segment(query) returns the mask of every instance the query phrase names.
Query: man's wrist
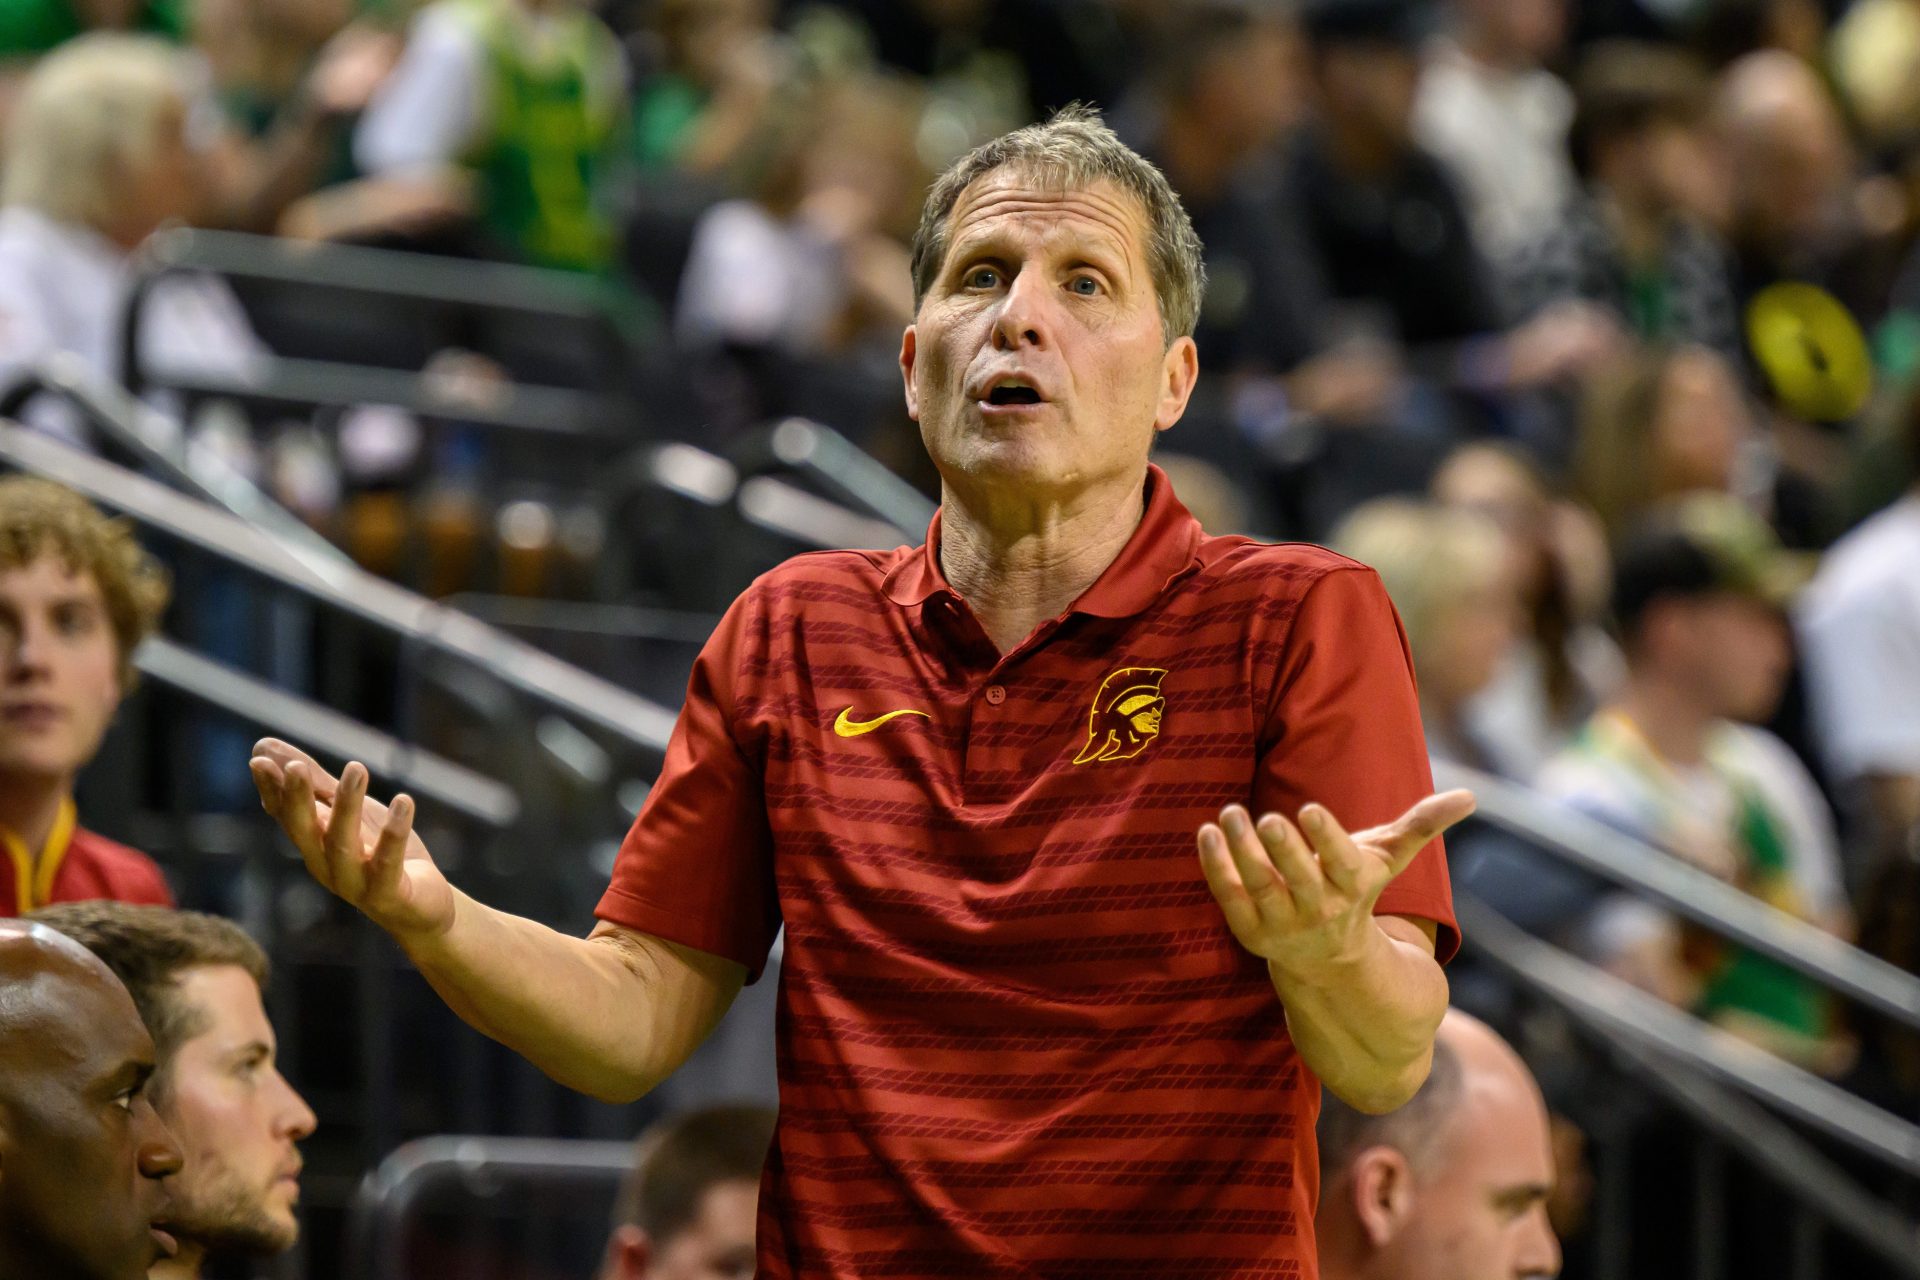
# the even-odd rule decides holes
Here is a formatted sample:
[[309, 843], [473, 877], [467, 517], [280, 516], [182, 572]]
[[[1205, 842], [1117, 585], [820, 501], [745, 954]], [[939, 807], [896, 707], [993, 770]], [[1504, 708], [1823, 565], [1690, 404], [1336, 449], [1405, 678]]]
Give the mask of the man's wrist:
[[1304, 991], [1330, 992], [1351, 987], [1360, 976], [1380, 963], [1384, 948], [1391, 948], [1394, 940], [1385, 934], [1371, 917], [1346, 945], [1325, 956], [1284, 960], [1268, 958], [1267, 965], [1270, 979], [1276, 987]]

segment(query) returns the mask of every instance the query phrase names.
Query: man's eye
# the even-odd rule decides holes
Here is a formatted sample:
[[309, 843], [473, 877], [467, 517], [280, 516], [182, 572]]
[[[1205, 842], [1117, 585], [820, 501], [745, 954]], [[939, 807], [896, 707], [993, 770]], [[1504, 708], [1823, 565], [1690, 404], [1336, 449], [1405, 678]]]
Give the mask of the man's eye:
[[1093, 277], [1085, 275], [1074, 277], [1069, 286], [1076, 294], [1086, 297], [1096, 296], [1101, 290], [1100, 282]]
[[977, 288], [992, 288], [999, 282], [999, 274], [996, 269], [989, 267], [978, 267], [973, 269], [967, 274], [966, 281], [968, 287]]

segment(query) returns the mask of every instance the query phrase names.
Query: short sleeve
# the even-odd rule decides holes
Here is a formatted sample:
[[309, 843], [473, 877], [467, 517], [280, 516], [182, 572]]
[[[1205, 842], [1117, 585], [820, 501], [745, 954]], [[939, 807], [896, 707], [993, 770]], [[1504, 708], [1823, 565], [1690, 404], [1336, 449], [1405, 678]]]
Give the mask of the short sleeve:
[[1875, 773], [1899, 774], [1920, 771], [1920, 618], [1904, 617], [1897, 592], [1860, 593], [1828, 607], [1802, 612], [1800, 631], [1813, 700], [1831, 766], [1844, 780]]
[[[1357, 565], [1328, 571], [1309, 586], [1298, 604], [1276, 671], [1255, 783], [1256, 812], [1279, 811], [1291, 816], [1309, 801], [1324, 804], [1349, 831], [1389, 822], [1434, 791], [1407, 644], [1398, 618], [1376, 573]], [[1443, 841], [1436, 837], [1384, 891], [1375, 913], [1433, 920], [1437, 924], [1436, 955], [1444, 963], [1459, 949], [1460, 936], [1454, 916]]]
[[732, 728], [733, 679], [758, 643], [758, 612], [751, 590], [729, 610], [695, 662], [684, 704], [671, 735], [662, 770], [616, 858], [611, 881], [595, 912], [602, 920], [738, 962], [749, 970], [749, 982], [758, 978], [780, 924], [772, 874], [772, 841], [764, 800], [764, 762], [737, 742]]

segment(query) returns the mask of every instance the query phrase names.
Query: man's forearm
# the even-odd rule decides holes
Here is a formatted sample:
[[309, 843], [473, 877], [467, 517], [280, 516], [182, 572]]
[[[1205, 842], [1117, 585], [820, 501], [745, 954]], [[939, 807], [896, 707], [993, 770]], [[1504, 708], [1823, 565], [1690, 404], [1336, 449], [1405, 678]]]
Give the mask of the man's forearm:
[[[1330, 1091], [1360, 1111], [1380, 1113], [1405, 1104], [1424, 1080], [1430, 1065], [1433, 1041], [1449, 1000], [1448, 984], [1440, 965], [1417, 938], [1413, 925], [1378, 921], [1357, 956], [1312, 974], [1289, 974], [1270, 961], [1268, 971], [1285, 1009], [1290, 1034], [1303, 1061]], [[1389, 935], [1389, 927], [1408, 935], [1405, 940]]]
[[486, 906], [458, 892], [453, 925], [435, 937], [397, 939], [429, 983], [465, 1022], [524, 1056], [558, 1082], [606, 1101], [631, 1101], [664, 1079], [710, 1032], [741, 987], [745, 972], [738, 964], [625, 931], [581, 939]]

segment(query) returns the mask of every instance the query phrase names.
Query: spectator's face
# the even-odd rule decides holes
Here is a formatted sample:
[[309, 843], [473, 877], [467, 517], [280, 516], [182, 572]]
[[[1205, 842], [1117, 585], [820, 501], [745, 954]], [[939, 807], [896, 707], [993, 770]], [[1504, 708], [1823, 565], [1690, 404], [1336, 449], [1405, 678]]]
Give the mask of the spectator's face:
[[755, 1272], [755, 1231], [758, 1187], [753, 1181], [735, 1180], [713, 1185], [703, 1195], [697, 1216], [690, 1225], [662, 1246], [645, 1273], [647, 1280], [751, 1280]]
[[1515, 644], [1521, 629], [1521, 608], [1516, 582], [1508, 564], [1490, 566], [1482, 581], [1468, 584], [1440, 614], [1428, 643], [1428, 652], [1417, 656], [1419, 681], [1428, 695], [1446, 704], [1457, 704], [1488, 686]]
[[149, 232], [170, 221], [193, 221], [202, 207], [203, 163], [189, 144], [186, 131], [185, 111], [183, 106], [171, 112], [161, 126], [161, 137], [148, 165], [131, 181], [127, 204], [128, 214]]
[[1306, 106], [1304, 52], [1292, 28], [1277, 21], [1264, 21], [1250, 28], [1243, 39], [1214, 57], [1195, 79], [1191, 109], [1195, 117], [1206, 121], [1211, 135], [1229, 145], [1236, 155], [1253, 152], [1273, 144], [1303, 116]]
[[73, 571], [57, 554], [43, 554], [24, 566], [0, 570], [0, 775], [67, 781], [96, 751], [121, 697], [118, 648], [102, 593], [91, 573]]
[[144, 7], [144, 0], [74, 0], [73, 8], [82, 25], [89, 30], [124, 30], [131, 27]]
[[1322, 104], [1335, 130], [1355, 132], [1399, 149], [1411, 145], [1412, 114], [1420, 77], [1420, 62], [1414, 50], [1387, 44], [1339, 43], [1322, 49], [1319, 59]]
[[1741, 449], [1755, 432], [1746, 396], [1727, 360], [1706, 349], [1693, 349], [1676, 354], [1662, 378], [1652, 431], [1654, 454], [1651, 464], [1659, 494], [1675, 494], [1698, 490], [1726, 491], [1732, 485]]
[[1144, 214], [1135, 198], [1106, 181], [1065, 193], [1003, 169], [984, 176], [963, 193], [950, 217], [947, 253], [902, 344], [907, 407], [948, 487], [1017, 500], [1083, 492], [1103, 482], [1139, 477], [1154, 435], [1180, 419], [1197, 373], [1197, 357], [1189, 337], [1165, 344], [1148, 257]]
[[1475, 27], [1485, 32], [1491, 44], [1502, 53], [1516, 61], [1537, 63], [1551, 59], [1561, 50], [1565, 39], [1567, 20], [1566, 0], [1465, 0], [1463, 7], [1467, 10]]
[[177, 1178], [170, 1227], [180, 1236], [217, 1250], [264, 1254], [285, 1250], [297, 1240], [300, 1157], [295, 1145], [314, 1131], [315, 1116], [275, 1067], [275, 1035], [266, 1017], [256, 983], [242, 967], [223, 965], [190, 969], [180, 976], [173, 995], [200, 1030], [176, 1049], [166, 1066], [157, 1105], [185, 1152], [185, 1166]]
[[1519, 1280], [1557, 1275], [1561, 1261], [1560, 1249], [1546, 1214], [1546, 1203], [1555, 1173], [1547, 1116], [1536, 1089], [1503, 1079], [1497, 1086], [1476, 1080], [1450, 1128], [1442, 1165], [1420, 1180], [1413, 1216], [1393, 1245], [1398, 1264], [1389, 1272], [1402, 1280]]
[[1766, 721], [1777, 707], [1790, 668], [1791, 649], [1787, 623], [1778, 611], [1763, 603], [1729, 593], [1720, 593], [1683, 603], [1690, 617], [1685, 666], [1691, 681], [1701, 691], [1714, 715], [1751, 722]]
[[58, 1014], [48, 1016], [45, 1036], [7, 1046], [0, 1058], [0, 1231], [0, 1257], [26, 1266], [20, 1275], [66, 1280], [140, 1280], [158, 1257], [172, 1253], [175, 1242], [152, 1227], [167, 1217], [167, 1186], [161, 1181], [180, 1167], [180, 1153], [143, 1091], [153, 1068], [153, 1046], [127, 993], [102, 970], [98, 981], [58, 981]]
[[1667, 120], [1651, 125], [1639, 139], [1655, 199], [1664, 211], [1694, 218], [1714, 227], [1725, 227], [1731, 219], [1732, 180], [1723, 148], [1717, 145], [1717, 137], [1704, 125]]

